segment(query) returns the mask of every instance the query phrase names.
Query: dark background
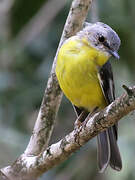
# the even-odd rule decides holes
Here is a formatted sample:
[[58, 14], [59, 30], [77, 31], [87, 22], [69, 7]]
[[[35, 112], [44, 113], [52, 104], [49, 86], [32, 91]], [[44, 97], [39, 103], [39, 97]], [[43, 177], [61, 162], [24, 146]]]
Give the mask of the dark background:
[[[10, 164], [24, 151], [28, 143], [38, 112], [48, 77], [62, 31], [70, 7], [71, 1], [61, 0], [31, 0], [27, 1], [23, 0], [1, 0], [0, 3], [0, 167]], [[104, 175], [97, 172], [96, 155], [96, 138], [93, 139], [66, 161], [57, 167], [51, 170], [40, 178], [40, 180], [46, 179], [47, 180], [100, 180], [114, 180], [135, 180], [135, 115], [132, 113], [119, 122], [119, 144], [123, 162], [123, 168], [121, 172], [116, 172], [109, 168], [107, 170]], [[135, 69], [135, 0], [97, 0], [93, 5], [88, 16], [88, 22], [99, 20], [109, 25], [114, 28], [121, 38], [120, 57], [120, 61], [115, 61], [112, 57], [111, 61], [113, 66], [114, 76], [116, 87], [116, 96], [119, 96], [123, 92], [122, 85], [134, 85], [135, 77], [134, 75]], [[73, 129], [73, 124], [75, 120], [75, 116], [70, 102], [64, 97], [58, 114], [57, 120], [50, 144], [51, 143], [56, 142]]]

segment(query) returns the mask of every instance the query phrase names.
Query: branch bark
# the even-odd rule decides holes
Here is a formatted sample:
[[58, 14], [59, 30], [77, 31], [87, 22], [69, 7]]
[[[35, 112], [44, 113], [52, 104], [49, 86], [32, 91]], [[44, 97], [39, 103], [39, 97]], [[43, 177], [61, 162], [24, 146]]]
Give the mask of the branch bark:
[[[61, 140], [55, 144], [53, 144], [46, 149], [46, 150], [42, 152], [37, 156], [28, 156], [25, 153], [20, 156], [13, 165], [5, 168], [1, 170], [9, 179], [18, 180], [28, 180], [28, 177], [32, 180], [48, 170], [53, 167], [67, 159], [71, 154], [77, 150], [88, 141], [94, 137], [99, 133], [103, 131], [109, 127], [113, 125], [123, 117], [133, 110], [135, 110], [135, 86], [132, 88], [127, 88], [125, 85], [124, 87], [127, 92], [128, 93], [125, 93], [120, 97], [116, 99], [116, 100], [103, 110], [101, 112], [97, 113], [91, 117], [86, 118], [86, 123], [77, 130], [73, 130], [71, 133], [66, 136]], [[21, 177], [20, 179], [17, 177]]]
[[[25, 163], [28, 165], [26, 159], [25, 161], [25, 157], [31, 158], [32, 161], [32, 159], [36, 162], [34, 159], [37, 155], [37, 158], [46, 148], [50, 139], [54, 125], [55, 121], [56, 114], [57, 114], [62, 97], [62, 93], [59, 87], [55, 73], [55, 69], [57, 53], [56, 54], [50, 75], [49, 79], [48, 80], [47, 87], [44, 94], [40, 110], [37, 118], [31, 138], [29, 143], [25, 151], [25, 153], [20, 156], [11, 166], [7, 167], [6, 167], [0, 172], [2, 176], [4, 172], [5, 177], [7, 176], [10, 180], [13, 179], [32, 179], [30, 180], [34, 179], [40, 174], [37, 174], [33, 176], [33, 172], [32, 174], [32, 178], [30, 178], [29, 174], [31, 174], [31, 170], [29, 171], [26, 166]], [[91, 4], [92, 0], [73, 0], [69, 14], [66, 22], [60, 42], [57, 52], [58, 52], [59, 48], [65, 39], [66, 39], [73, 35], [80, 30], [86, 18], [88, 11], [89, 8]], [[24, 171], [25, 168], [25, 173], [24, 177], [20, 172]], [[0, 180], [4, 177], [0, 176]], [[30, 166], [30, 170], [31, 164], [29, 164]]]

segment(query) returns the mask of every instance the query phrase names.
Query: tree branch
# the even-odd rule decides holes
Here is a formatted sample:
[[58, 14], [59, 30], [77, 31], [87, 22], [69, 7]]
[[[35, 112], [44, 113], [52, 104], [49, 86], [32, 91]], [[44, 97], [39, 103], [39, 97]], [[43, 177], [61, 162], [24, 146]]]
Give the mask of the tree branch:
[[53, 144], [47, 148], [47, 149], [37, 156], [28, 156], [25, 153], [20, 156], [13, 165], [6, 168], [2, 169], [2, 172], [7, 175], [9, 179], [18, 180], [18, 176], [22, 178], [20, 179], [27, 180], [28, 178], [32, 180], [33, 179], [45, 172], [51, 168], [59, 164], [68, 158], [71, 154], [77, 150], [88, 141], [94, 137], [99, 133], [103, 131], [109, 127], [113, 125], [123, 117], [133, 110], [135, 110], [135, 86], [132, 88], [128, 88], [124, 86], [127, 92], [117, 99], [103, 110], [101, 112], [97, 113], [91, 117], [86, 119], [86, 123], [76, 131], [77, 130], [74, 130], [57, 143]]
[[[56, 54], [50, 75], [42, 102], [40, 110], [37, 118], [31, 138], [29, 143], [26, 149], [24, 154], [21, 155], [13, 164], [13, 165], [3, 168], [0, 175], [0, 179], [3, 179], [3, 172], [6, 178], [6, 176], [11, 180], [15, 180], [15, 179], [19, 180], [26, 179], [34, 179], [40, 174], [44, 172], [38, 169], [38, 170], [34, 172], [33, 168], [34, 163], [31, 167], [31, 162], [30, 160], [30, 164], [27, 164], [30, 159], [34, 161], [33, 162], [37, 163], [38, 158], [46, 148], [50, 139], [54, 125], [55, 121], [56, 114], [57, 114], [62, 97], [62, 93], [59, 87], [55, 73], [55, 68], [57, 56], [57, 54], [56, 52]], [[69, 14], [66, 22], [60, 42], [57, 52], [59, 49], [64, 40], [75, 34], [81, 29], [87, 15], [89, 7], [90, 7], [92, 0], [73, 0]], [[22, 175], [22, 172], [26, 173], [24, 174], [26, 175]], [[37, 167], [35, 163], [35, 168]], [[37, 157], [36, 159], [34, 158]], [[32, 172], [31, 170], [32, 167]]]

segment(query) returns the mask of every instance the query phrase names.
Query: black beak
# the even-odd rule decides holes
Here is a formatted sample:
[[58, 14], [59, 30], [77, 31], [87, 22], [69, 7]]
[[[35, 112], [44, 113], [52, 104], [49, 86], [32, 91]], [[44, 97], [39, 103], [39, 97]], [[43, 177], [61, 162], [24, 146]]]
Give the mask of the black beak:
[[115, 51], [113, 51], [109, 49], [108, 51], [114, 58], [119, 59], [121, 57], [117, 54], [119, 53]]
[[108, 53], [114, 57], [114, 58], [119, 59], [121, 57], [119, 56], [117, 51], [114, 51], [112, 50], [106, 40], [103, 44], [106, 48], [107, 46]]

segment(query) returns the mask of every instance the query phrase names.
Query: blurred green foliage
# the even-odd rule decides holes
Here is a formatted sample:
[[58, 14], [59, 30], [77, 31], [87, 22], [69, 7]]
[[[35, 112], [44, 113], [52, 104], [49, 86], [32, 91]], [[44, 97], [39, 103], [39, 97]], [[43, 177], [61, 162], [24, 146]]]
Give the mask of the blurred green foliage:
[[[19, 34], [35, 15], [39, 12], [41, 7], [50, 1], [44, 0], [30, 0], [26, 2], [25, 0], [14, 0], [13, 4], [8, 14], [5, 27], [8, 31], [8, 38], [4, 36], [2, 31], [0, 31], [0, 59], [1, 57], [0, 66], [0, 141], [0, 166], [2, 167], [14, 161], [17, 156], [24, 151], [27, 144], [39, 110], [42, 98], [53, 60], [67, 15], [68, 13], [71, 1], [65, 2], [65, 6], [60, 10], [56, 14], [42, 31], [27, 44], [22, 46], [21, 39], [20, 42], [16, 41], [20, 35]], [[135, 125], [134, 118], [134, 114], [132, 114], [120, 121], [119, 130], [119, 143], [123, 161], [123, 170], [120, 172], [115, 172], [108, 168], [105, 174], [100, 174], [97, 172], [96, 157], [96, 144], [94, 139], [87, 143], [84, 147], [65, 162], [43, 175], [40, 179], [53, 180], [83, 180], [81, 179], [90, 180], [103, 180], [111, 180], [115, 179], [120, 180], [135, 180], [135, 166], [134, 159], [135, 140], [134, 129]], [[97, 0], [97, 7], [100, 21], [106, 23], [114, 28], [118, 33], [121, 39], [121, 47], [119, 53], [121, 57], [119, 62], [113, 61], [111, 60], [113, 65], [117, 96], [123, 92], [122, 85], [134, 85], [135, 79], [134, 75], [135, 63], [135, 35], [134, 31], [135, 27], [135, 23], [134, 19], [135, 15], [135, 1], [119, 0]], [[75, 117], [72, 107], [69, 101], [64, 97], [57, 119], [57, 122], [52, 136], [51, 143], [55, 142], [72, 130]], [[28, 30], [32, 32], [32, 27]], [[92, 18], [90, 15], [88, 21]], [[55, 12], [55, 7], [53, 9]]]
[[11, 30], [14, 36], [15, 35], [16, 35], [23, 27], [37, 12], [41, 7], [47, 0], [37, 0], [39, 1], [35, 0], [31, 1], [32, 0], [27, 1], [27, 3], [23, 0], [18, 0], [20, 1], [15, 1], [12, 7], [11, 14], [11, 26], [12, 26]]

